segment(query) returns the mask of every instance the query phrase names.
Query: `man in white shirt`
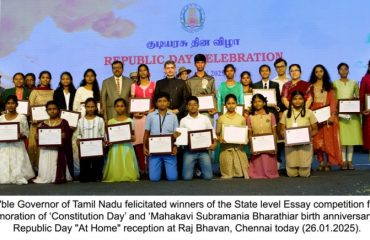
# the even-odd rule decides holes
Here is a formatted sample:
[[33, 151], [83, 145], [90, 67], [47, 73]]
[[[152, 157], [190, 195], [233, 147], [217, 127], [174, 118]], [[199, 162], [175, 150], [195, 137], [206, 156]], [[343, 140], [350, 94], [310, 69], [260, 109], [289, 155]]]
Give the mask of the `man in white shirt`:
[[286, 74], [287, 66], [287, 62], [286, 60], [282, 58], [275, 59], [274, 66], [277, 73], [277, 76], [271, 80], [279, 84], [280, 94], [282, 93], [282, 89], [284, 84], [290, 80], [290, 79]]
[[180, 124], [180, 128], [185, 128], [189, 131], [207, 130], [208, 129], [212, 130], [213, 142], [207, 149], [195, 151], [190, 151], [187, 146], [185, 150], [183, 156], [183, 169], [182, 174], [184, 180], [190, 180], [193, 178], [194, 168], [195, 165], [198, 161], [201, 170], [203, 179], [212, 179], [213, 175], [212, 169], [211, 158], [208, 150], [214, 150], [217, 145], [217, 140], [215, 132], [211, 122], [208, 117], [201, 114], [199, 114], [199, 101], [197, 97], [193, 96], [187, 98], [186, 106], [188, 111], [188, 115], [181, 119]]

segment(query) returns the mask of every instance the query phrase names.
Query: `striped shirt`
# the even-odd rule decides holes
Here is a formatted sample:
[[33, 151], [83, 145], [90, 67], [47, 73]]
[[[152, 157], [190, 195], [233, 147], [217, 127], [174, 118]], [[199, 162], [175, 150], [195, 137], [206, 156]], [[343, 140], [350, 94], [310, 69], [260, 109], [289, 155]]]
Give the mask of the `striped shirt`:
[[97, 138], [104, 138], [105, 130], [105, 125], [104, 120], [100, 117], [97, 116], [93, 119], [88, 120], [84, 117], [80, 119], [79, 118], [77, 130], [78, 135], [77, 137], [78, 139]]

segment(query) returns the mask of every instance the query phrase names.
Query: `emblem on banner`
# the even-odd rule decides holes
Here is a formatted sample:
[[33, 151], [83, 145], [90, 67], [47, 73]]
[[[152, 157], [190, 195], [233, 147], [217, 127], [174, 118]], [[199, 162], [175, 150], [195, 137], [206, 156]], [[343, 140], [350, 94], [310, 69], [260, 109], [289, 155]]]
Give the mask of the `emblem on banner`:
[[197, 32], [201, 30], [203, 28], [205, 20], [205, 13], [202, 7], [194, 3], [191, 3], [182, 8], [180, 16], [180, 21], [184, 30], [191, 33]]

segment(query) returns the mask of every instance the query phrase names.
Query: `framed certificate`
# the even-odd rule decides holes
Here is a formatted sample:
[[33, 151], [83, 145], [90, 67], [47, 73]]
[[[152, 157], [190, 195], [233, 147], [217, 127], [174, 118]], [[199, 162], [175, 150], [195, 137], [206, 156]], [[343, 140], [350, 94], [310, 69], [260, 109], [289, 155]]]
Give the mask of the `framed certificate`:
[[267, 105], [277, 105], [276, 92], [274, 88], [272, 89], [253, 89], [253, 95], [257, 94], [258, 93], [262, 95], [267, 98]]
[[347, 99], [340, 99], [338, 100], [339, 108], [339, 113], [360, 113], [361, 111], [360, 104], [360, 100], [356, 99], [357, 100]]
[[[244, 110], [244, 105], [237, 105], [235, 111], [242, 116], [243, 116]], [[227, 109], [225, 105], [223, 105], [223, 113], [224, 115], [227, 111]]]
[[29, 114], [29, 103], [28, 101], [20, 100], [18, 101], [18, 105], [16, 109], [17, 113], [26, 115], [27, 117]]
[[288, 146], [300, 145], [311, 144], [311, 136], [309, 127], [296, 127], [294, 128], [289, 128], [285, 130], [285, 145]]
[[255, 135], [251, 137], [251, 147], [252, 153], [267, 153], [276, 152], [276, 145], [275, 138], [273, 134], [263, 134], [259, 135]]
[[319, 124], [320, 123], [327, 121], [330, 118], [331, 114], [330, 106], [323, 106], [323, 107], [313, 110], [313, 112]]
[[[84, 114], [85, 115], [86, 114], [85, 103], [86, 102], [81, 102], [80, 105], [80, 113]], [[101, 112], [101, 106], [99, 102], [97, 104], [98, 112]]]
[[81, 113], [79, 112], [63, 110], [61, 112], [61, 118], [66, 120], [67, 121], [68, 121], [70, 127], [73, 128], [77, 128], [78, 122], [79, 118], [80, 120]]
[[188, 129], [186, 128], [177, 128], [176, 131], [177, 132], [181, 133], [179, 137], [176, 138], [175, 146], [176, 145], [180, 145], [187, 146], [188, 144]]
[[81, 139], [80, 138], [78, 148], [79, 146], [79, 155], [80, 159], [84, 159], [96, 157], [101, 157], [104, 155], [103, 144], [103, 138], [91, 138], [89, 139]]
[[107, 137], [109, 143], [118, 143], [131, 142], [132, 134], [132, 127], [130, 122], [126, 122], [128, 123], [123, 123], [119, 124], [109, 125], [106, 127]]
[[370, 110], [370, 94], [365, 94], [365, 110]]
[[19, 140], [20, 127], [19, 122], [3, 122], [5, 123], [0, 123], [0, 142], [14, 142]]
[[244, 108], [246, 109], [250, 109], [252, 104], [251, 103], [253, 95], [252, 93], [247, 93], [245, 94], [244, 95]]
[[192, 151], [207, 150], [213, 142], [213, 136], [211, 128], [206, 130], [190, 131], [188, 133], [189, 150]]
[[129, 112], [132, 113], [141, 113], [146, 112], [150, 110], [151, 103], [151, 99], [149, 98], [130, 98], [129, 108]]
[[173, 140], [172, 135], [154, 135], [149, 137], [149, 153], [153, 155], [164, 154], [171, 154], [172, 152]]
[[62, 144], [62, 132], [61, 128], [47, 127], [38, 127], [38, 146], [41, 147], [54, 147], [61, 146]]
[[216, 103], [215, 99], [213, 95], [200, 95], [202, 96], [197, 96], [197, 97], [199, 101], [199, 110], [200, 112], [207, 111], [213, 109], [217, 109], [216, 107]]
[[228, 125], [224, 124], [222, 127], [222, 136], [226, 143], [239, 144], [247, 144], [248, 142], [248, 126], [240, 126]]
[[49, 115], [47, 114], [46, 107], [45, 105], [40, 105], [38, 106], [32, 106], [31, 109], [32, 120], [35, 121], [41, 121], [49, 119]]

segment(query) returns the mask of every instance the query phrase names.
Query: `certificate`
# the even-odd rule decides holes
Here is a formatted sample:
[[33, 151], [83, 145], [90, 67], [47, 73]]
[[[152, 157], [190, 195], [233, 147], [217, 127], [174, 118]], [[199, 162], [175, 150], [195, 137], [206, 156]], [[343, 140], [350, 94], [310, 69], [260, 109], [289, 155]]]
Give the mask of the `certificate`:
[[21, 100], [23, 101], [18, 101], [18, 105], [16, 109], [17, 113], [27, 115], [29, 115], [29, 102], [27, 101], [25, 101]]
[[[84, 116], [86, 114], [85, 103], [86, 102], [81, 102], [80, 105], [80, 114], [81, 112]], [[99, 101], [97, 104], [98, 112], [101, 112], [101, 107]]]
[[61, 128], [45, 127], [39, 127], [38, 130], [38, 146], [41, 147], [52, 147], [61, 146], [62, 144], [62, 132]]
[[370, 94], [366, 94], [365, 97], [365, 110], [370, 110]]
[[267, 105], [277, 105], [276, 93], [275, 89], [253, 89], [253, 95], [254, 95], [258, 93], [262, 95], [267, 98]]
[[131, 142], [132, 134], [132, 127], [130, 122], [126, 122], [128, 123], [116, 124], [112, 125], [108, 125], [106, 128], [107, 136], [109, 143], [118, 143]]
[[175, 146], [176, 145], [182, 145], [187, 146], [188, 144], [188, 129], [186, 128], [176, 128], [176, 132], [177, 132], [181, 133], [179, 137], [176, 138]]
[[226, 125], [225, 123], [222, 127], [222, 136], [226, 143], [239, 144], [247, 144], [248, 142], [248, 126], [242, 126]]
[[206, 150], [210, 147], [213, 142], [213, 136], [211, 128], [206, 130], [193, 131], [189, 131], [188, 133], [189, 143], [189, 150], [192, 151]]
[[202, 96], [197, 96], [197, 97], [199, 101], [199, 111], [206, 111], [214, 109], [216, 109], [216, 104], [215, 99], [213, 95], [200, 95]]
[[253, 95], [252, 93], [248, 93], [244, 94], [244, 108], [247, 109], [251, 108], [252, 103], [251, 105], [251, 103]]
[[339, 109], [339, 113], [360, 113], [361, 111], [360, 104], [360, 100], [359, 100], [341, 99], [339, 101], [338, 99]]
[[275, 138], [273, 134], [263, 134], [259, 135], [254, 135], [251, 139], [251, 143], [252, 153], [267, 153], [276, 152], [276, 145]]
[[326, 106], [313, 110], [313, 112], [319, 124], [320, 123], [327, 121], [330, 118], [331, 114], [330, 106]]
[[66, 120], [67, 121], [68, 121], [70, 127], [73, 128], [77, 128], [78, 122], [79, 119], [81, 114], [80, 112], [76, 112], [72, 111], [62, 110], [61, 113], [61, 118]]
[[[244, 105], [237, 105], [235, 111], [242, 116], [243, 116], [244, 110]], [[225, 105], [223, 105], [223, 113], [224, 115], [227, 111], [227, 109]]]
[[19, 139], [20, 127], [18, 122], [8, 122], [4, 123], [0, 123], [0, 142], [11, 142], [18, 141]]
[[45, 105], [41, 105], [39, 106], [32, 106], [31, 109], [32, 120], [35, 121], [41, 121], [49, 119], [49, 115], [47, 114], [46, 107]]
[[130, 98], [129, 108], [129, 112], [132, 113], [141, 113], [146, 112], [150, 110], [151, 103], [151, 99], [149, 98]]
[[311, 144], [311, 136], [309, 127], [297, 127], [295, 128], [289, 128], [285, 130], [285, 145], [288, 146], [300, 145]]
[[173, 140], [172, 135], [154, 135], [149, 137], [149, 153], [153, 155], [158, 154], [171, 154], [172, 152]]
[[80, 139], [79, 146], [79, 155], [80, 159], [96, 157], [100, 157], [103, 156], [104, 153], [103, 148], [103, 139], [101, 138], [93, 138], [89, 139]]

